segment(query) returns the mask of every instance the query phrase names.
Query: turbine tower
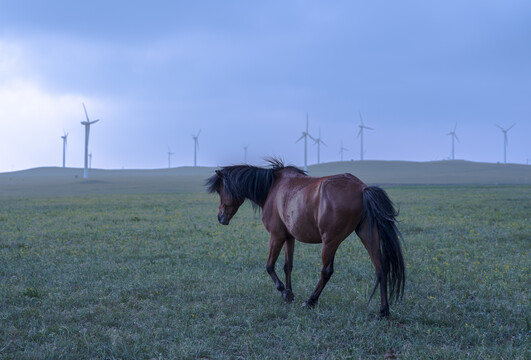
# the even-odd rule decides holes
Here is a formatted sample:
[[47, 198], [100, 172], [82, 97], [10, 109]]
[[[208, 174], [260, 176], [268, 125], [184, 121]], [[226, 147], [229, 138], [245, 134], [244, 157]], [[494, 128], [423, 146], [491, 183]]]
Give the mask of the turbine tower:
[[67, 141], [68, 133], [64, 132], [64, 135], [60, 137], [63, 139], [63, 168], [65, 168], [65, 161], [66, 151]]
[[340, 155], [341, 153], [341, 161], [343, 161], [343, 153], [344, 151], [348, 151], [350, 150], [344, 147], [343, 148], [343, 143], [341, 139]]
[[171, 156], [175, 154], [174, 153], [173, 154], [168, 146], [168, 168], [171, 168]]
[[247, 164], [247, 159], [248, 145], [247, 145], [243, 147], [244, 151], [244, 163]]
[[194, 141], [194, 167], [198, 166], [197, 165], [197, 151], [199, 147], [198, 138], [200, 134], [201, 130], [200, 129], [196, 136], [192, 134], [192, 137]]
[[296, 142], [296, 143], [300, 141], [300, 140], [304, 138], [304, 171], [307, 171], [307, 139], [308, 137], [313, 140], [316, 141], [309, 133], [308, 130], [308, 115], [307, 113], [306, 122], [306, 131], [304, 131], [303, 130], [302, 135]]
[[89, 141], [90, 125], [91, 125], [99, 121], [99, 119], [91, 121], [89, 119], [86, 109], [85, 105], [83, 102], [83, 106], [86, 117], [86, 121], [82, 121], [81, 124], [85, 126], [85, 143], [84, 164], [84, 173], [83, 177], [86, 178], [88, 177], [88, 145]]
[[504, 129], [500, 126], [496, 124], [497, 127], [503, 132], [504, 136], [504, 163], [506, 163], [506, 149], [508, 145], [508, 141], [507, 132], [517, 124], [515, 123], [506, 129]]
[[320, 164], [320, 144], [327, 146], [325, 142], [321, 140], [321, 130], [319, 127], [319, 137], [313, 140], [315, 141], [314, 145], [317, 144], [318, 150], [318, 164]]
[[89, 153], [89, 169], [93, 168], [91, 167], [92, 157], [92, 153]]
[[451, 135], [452, 137], [452, 160], [454, 160], [454, 141], [456, 138], [459, 143], [459, 140], [456, 134], [456, 131], [457, 123], [456, 121], [453, 131], [446, 134], [447, 135]]
[[359, 126], [358, 138], [359, 137], [361, 137], [361, 145], [360, 160], [364, 160], [364, 154], [363, 141], [363, 137], [364, 129], [371, 130], [375, 130], [372, 128], [368, 127], [364, 125], [363, 120], [361, 113], [362, 112], [359, 112], [361, 124], [357, 126]]

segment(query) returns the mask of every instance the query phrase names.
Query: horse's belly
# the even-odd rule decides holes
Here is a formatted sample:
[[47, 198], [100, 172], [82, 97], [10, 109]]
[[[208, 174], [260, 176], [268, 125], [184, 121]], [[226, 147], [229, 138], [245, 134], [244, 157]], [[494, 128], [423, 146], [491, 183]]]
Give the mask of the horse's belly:
[[282, 217], [283, 222], [291, 235], [297, 240], [306, 243], [321, 243], [322, 241], [317, 225], [311, 214], [305, 213], [305, 209], [301, 209], [297, 205], [292, 208], [287, 208]]
[[296, 240], [307, 243], [322, 243], [321, 238], [316, 219], [319, 194], [317, 190], [318, 182], [305, 182], [301, 183], [296, 182], [289, 184], [289, 191], [279, 192], [275, 200], [276, 209], [282, 222], [286, 229]]

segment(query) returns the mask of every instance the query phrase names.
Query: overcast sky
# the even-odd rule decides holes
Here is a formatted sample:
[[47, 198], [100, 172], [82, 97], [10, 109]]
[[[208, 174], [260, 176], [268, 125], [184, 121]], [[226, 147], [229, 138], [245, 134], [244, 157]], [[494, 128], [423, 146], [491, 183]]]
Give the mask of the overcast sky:
[[[446, 135], [457, 125], [456, 159], [487, 162], [503, 162], [503, 134], [494, 124], [506, 128], [517, 123], [509, 132], [507, 162], [526, 163], [531, 156], [531, 0], [360, 1], [80, 1], [0, 0], [0, 172], [47, 166], [62, 166], [62, 130], [68, 132], [67, 167], [82, 167], [84, 146], [84, 102], [91, 120], [101, 119], [91, 127], [90, 142], [94, 168], [167, 168], [169, 148], [173, 153], [171, 167], [193, 165], [193, 135], [200, 131], [198, 165], [212, 166], [239, 163], [244, 161], [244, 146], [248, 146], [248, 162], [259, 165], [265, 156], [280, 156], [287, 162], [302, 166], [304, 159], [304, 142], [297, 143], [309, 114], [309, 131], [315, 138], [320, 130], [327, 147], [321, 147], [321, 162], [339, 161], [341, 140], [347, 149], [344, 160], [360, 158], [359, 111], [372, 131], [364, 133], [365, 159], [426, 161], [448, 159], [451, 155], [451, 137]], [[317, 163], [317, 147], [311, 144], [308, 153], [309, 164]]]

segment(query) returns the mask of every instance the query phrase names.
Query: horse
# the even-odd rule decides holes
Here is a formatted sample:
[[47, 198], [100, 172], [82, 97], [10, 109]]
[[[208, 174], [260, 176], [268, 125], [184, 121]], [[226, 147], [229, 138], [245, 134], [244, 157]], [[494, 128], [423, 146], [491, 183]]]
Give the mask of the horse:
[[[353, 175], [348, 173], [322, 177], [310, 177], [302, 170], [293, 166], [285, 166], [281, 160], [269, 159], [267, 168], [245, 165], [235, 165], [223, 167], [205, 181], [207, 192], [219, 194], [218, 220], [221, 225], [228, 225], [235, 214], [246, 199], [250, 200], [254, 208], [261, 210], [263, 224], [270, 235], [269, 252], [266, 269], [284, 300], [288, 303], [294, 301], [291, 280], [295, 239], [304, 243], [321, 244], [322, 267], [319, 280], [313, 291], [303, 305], [310, 308], [316, 305], [322, 291], [334, 272], [334, 257], [339, 246], [354, 230], [369, 254], [376, 273], [376, 283], [369, 298], [369, 304], [379, 284], [380, 290], [380, 318], [390, 318], [389, 303], [403, 296], [405, 280], [405, 268], [401, 245], [401, 235], [397, 227], [397, 212], [392, 202], [384, 190], [376, 186], [369, 186]], [[279, 278], [275, 270], [275, 265], [283, 246], [285, 254], [284, 272], [285, 276], [285, 285]]]

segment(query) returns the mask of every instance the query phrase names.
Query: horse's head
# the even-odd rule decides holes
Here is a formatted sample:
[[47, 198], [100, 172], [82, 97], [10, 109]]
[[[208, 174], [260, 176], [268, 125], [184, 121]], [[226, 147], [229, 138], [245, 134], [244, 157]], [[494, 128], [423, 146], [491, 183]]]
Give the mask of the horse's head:
[[239, 208], [243, 203], [245, 199], [236, 197], [229, 191], [229, 187], [224, 184], [225, 180], [223, 176], [223, 172], [219, 170], [216, 170], [216, 175], [212, 177], [209, 181], [210, 186], [209, 190], [214, 191], [218, 193], [220, 198], [218, 214], [218, 221], [223, 225], [228, 225], [233, 216], [234, 216]]

